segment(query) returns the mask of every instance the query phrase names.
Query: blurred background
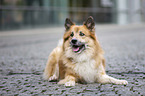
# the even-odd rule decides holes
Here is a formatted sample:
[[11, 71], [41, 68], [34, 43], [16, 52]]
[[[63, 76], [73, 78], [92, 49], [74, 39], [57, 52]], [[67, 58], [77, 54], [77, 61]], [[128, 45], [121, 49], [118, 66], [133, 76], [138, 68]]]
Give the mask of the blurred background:
[[145, 21], [145, 0], [0, 0], [0, 30], [6, 30], [19, 29], [32, 28], [54, 26], [63, 26], [66, 17], [70, 18], [75, 22], [78, 24], [82, 24], [83, 21], [89, 16], [93, 16], [97, 24], [121, 24], [140, 23], [144, 23]]

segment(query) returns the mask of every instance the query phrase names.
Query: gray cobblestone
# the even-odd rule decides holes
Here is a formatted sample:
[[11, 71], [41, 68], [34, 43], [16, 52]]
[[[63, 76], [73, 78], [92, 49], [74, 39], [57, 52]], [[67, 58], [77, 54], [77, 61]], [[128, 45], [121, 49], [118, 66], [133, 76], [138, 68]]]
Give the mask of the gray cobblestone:
[[101, 84], [78, 84], [73, 87], [66, 87], [62, 85], [57, 85], [56, 82], [50, 82], [42, 80], [42, 73], [44, 69], [48, 56], [52, 49], [56, 46], [58, 41], [61, 37], [63, 32], [63, 28], [47, 28], [43, 29], [25, 30], [13, 31], [11, 35], [9, 33], [11, 32], [1, 32], [0, 35], [0, 96], [49, 96], [47, 95], [54, 96], [61, 96], [59, 95], [65, 96], [69, 95], [74, 96], [78, 95], [79, 96], [136, 96], [140, 95], [141, 96], [145, 96], [145, 65], [145, 27], [142, 23], [141, 25], [132, 25], [122, 26], [110, 25], [108, 26], [104, 25], [100, 26], [100, 25], [96, 26], [96, 31], [99, 40], [102, 47], [105, 51], [106, 65], [106, 70], [107, 74], [112, 76], [116, 78], [128, 80], [129, 84], [125, 85]]

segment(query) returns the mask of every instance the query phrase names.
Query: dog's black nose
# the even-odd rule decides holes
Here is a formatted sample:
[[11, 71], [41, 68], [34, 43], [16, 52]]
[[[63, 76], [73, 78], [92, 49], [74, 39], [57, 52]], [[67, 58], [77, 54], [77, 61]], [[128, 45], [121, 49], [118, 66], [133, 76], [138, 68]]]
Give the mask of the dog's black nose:
[[72, 39], [71, 42], [72, 44], [76, 44], [78, 40], [76, 39]]

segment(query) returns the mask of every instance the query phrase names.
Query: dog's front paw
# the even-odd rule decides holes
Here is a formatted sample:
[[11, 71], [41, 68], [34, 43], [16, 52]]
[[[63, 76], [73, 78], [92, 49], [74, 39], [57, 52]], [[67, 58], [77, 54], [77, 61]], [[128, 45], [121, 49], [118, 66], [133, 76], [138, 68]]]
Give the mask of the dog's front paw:
[[54, 75], [50, 77], [48, 81], [58, 80], [57, 79], [57, 77], [54, 73]]
[[125, 80], [119, 80], [115, 83], [118, 84], [127, 85], [129, 83]]
[[65, 86], [75, 86], [75, 81], [70, 81], [68, 82], [67, 83], [66, 81]]

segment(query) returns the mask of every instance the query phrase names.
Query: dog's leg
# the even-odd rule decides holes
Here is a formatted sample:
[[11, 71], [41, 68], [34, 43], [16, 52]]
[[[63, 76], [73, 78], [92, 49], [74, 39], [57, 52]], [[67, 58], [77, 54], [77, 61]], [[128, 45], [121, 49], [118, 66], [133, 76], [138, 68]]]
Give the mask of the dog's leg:
[[98, 81], [100, 83], [107, 83], [120, 84], [127, 85], [129, 83], [125, 80], [122, 80], [116, 79], [112, 77], [107, 75], [108, 74], [104, 74], [104, 75], [99, 76]]
[[57, 80], [59, 76], [59, 70], [58, 65], [57, 63], [54, 71], [54, 74], [51, 76], [50, 77], [48, 81], [50, 81]]
[[56, 79], [56, 77], [54, 73], [56, 73], [56, 69], [57, 61], [53, 55], [52, 53], [49, 57], [48, 61], [45, 68], [43, 75], [43, 78], [46, 80], [50, 80], [48, 81], [55, 79]]
[[58, 47], [54, 49], [50, 55], [47, 63], [44, 71], [43, 78], [46, 80], [52, 81], [53, 80], [57, 80], [58, 78], [59, 71], [58, 64], [59, 52], [60, 54], [59, 48]]
[[105, 63], [103, 60], [101, 65], [100, 63], [100, 65], [97, 70], [98, 70], [97, 82], [102, 83], [107, 83], [120, 84], [126, 85], [129, 83], [125, 80], [122, 80], [116, 79], [112, 77], [107, 75], [105, 71], [105, 65], [104, 67]]
[[58, 84], [65, 84], [65, 86], [75, 86], [75, 77], [71, 75], [67, 75], [66, 77], [58, 82]]

